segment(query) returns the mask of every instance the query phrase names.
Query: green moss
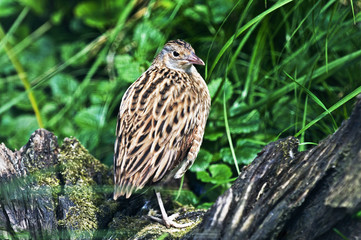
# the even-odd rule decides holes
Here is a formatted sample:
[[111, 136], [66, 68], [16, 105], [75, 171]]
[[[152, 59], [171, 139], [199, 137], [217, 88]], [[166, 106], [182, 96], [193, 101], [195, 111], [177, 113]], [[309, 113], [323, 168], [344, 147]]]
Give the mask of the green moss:
[[[194, 223], [190, 226], [185, 228], [168, 228], [162, 224], [154, 222], [149, 220], [149, 225], [145, 227], [140, 231], [136, 234], [134, 238], [139, 239], [157, 239], [166, 233], [168, 234], [167, 239], [179, 239], [183, 237], [187, 233], [193, 229], [201, 222], [202, 218], [201, 216], [196, 216], [198, 217], [185, 218], [175, 221], [178, 223], [184, 224], [187, 223]], [[193, 206], [188, 205], [181, 208], [176, 209], [174, 213], [178, 213], [178, 212], [182, 215], [187, 215], [187, 213], [194, 213], [195, 209]], [[168, 212], [169, 215], [174, 214], [169, 212]], [[206, 212], [201, 210], [198, 212]]]
[[[45, 170], [47, 171], [38, 171], [33, 173], [33, 175], [39, 185], [48, 190], [50, 187], [50, 189], [53, 199], [56, 199], [61, 190], [60, 181], [56, 176], [55, 172], [49, 169]], [[57, 202], [58, 201], [54, 201], [55, 205]]]
[[[106, 239], [130, 239], [128, 238], [136, 239], [158, 239], [161, 237], [165, 237], [165, 239], [179, 239], [187, 233], [193, 229], [201, 222], [203, 214], [206, 210], [199, 210], [196, 214], [189, 218], [185, 218], [177, 221], [179, 223], [187, 223], [192, 221], [193, 225], [189, 227], [180, 229], [176, 228], [167, 228], [163, 225], [159, 223], [153, 221], [147, 218], [147, 216], [136, 216], [132, 217], [124, 216], [120, 216], [113, 218], [113, 221], [110, 225], [110, 229]], [[170, 212], [167, 214], [178, 212], [182, 215], [186, 215], [188, 213], [194, 214], [195, 208], [192, 206], [184, 206], [181, 208], [177, 208], [175, 212]]]
[[279, 142], [277, 146], [282, 152], [285, 159], [291, 159], [295, 153], [294, 154], [293, 149], [297, 149], [297, 148], [299, 144], [299, 140], [295, 138], [291, 137], [286, 138], [288, 139]]
[[128, 239], [135, 236], [138, 232], [140, 232], [143, 228], [149, 224], [148, 220], [144, 218], [138, 217], [119, 216], [114, 218], [110, 225], [110, 229], [111, 229], [107, 236], [107, 239]]
[[[80, 179], [86, 183], [93, 184], [93, 176], [98, 173], [104, 173], [108, 171], [108, 167], [103, 164], [93, 157], [80, 143], [76, 138], [65, 138], [62, 146], [60, 151], [59, 160], [62, 166], [62, 174], [66, 184], [76, 184]], [[106, 181], [110, 184], [111, 182], [110, 180]], [[101, 180], [106, 180], [105, 178]]]
[[98, 191], [96, 187], [95, 177], [103, 184], [111, 184], [111, 179], [107, 174], [109, 170], [108, 167], [102, 164], [96, 159], [81, 145], [77, 139], [73, 138], [66, 138], [64, 142], [59, 155], [60, 171], [63, 180], [65, 184], [64, 189], [64, 195], [69, 198], [74, 205], [69, 208], [64, 219], [59, 221], [59, 224], [67, 229], [71, 229], [72, 236], [76, 238], [84, 238], [91, 237], [98, 226], [98, 224], [96, 216], [99, 211], [98, 206], [100, 201], [104, 200], [105, 195], [102, 191]]
[[[99, 190], [98, 186], [108, 186], [110, 192], [112, 189], [112, 181], [109, 174], [110, 169], [94, 158], [74, 137], [70, 139], [65, 139], [59, 155], [59, 166], [60, 172], [64, 186], [62, 193], [72, 203], [68, 209], [64, 218], [58, 222], [60, 226], [67, 230], [70, 238], [83, 239], [92, 238], [100, 233], [98, 220], [110, 213], [115, 213], [119, 207], [118, 203], [114, 201], [106, 201], [107, 192], [103, 192], [104, 188]], [[167, 212], [170, 214], [177, 212], [186, 217], [177, 221], [180, 223], [193, 222], [192, 226], [183, 229], [167, 228], [163, 225], [150, 220], [145, 216], [135, 216], [131, 217], [122, 215], [113, 218], [109, 226], [110, 229], [107, 234], [106, 238], [111, 239], [127, 239], [131, 238], [144, 239], [157, 239], [162, 236], [168, 239], [179, 239], [195, 227], [201, 220], [204, 211], [200, 211], [194, 215], [195, 208], [191, 206], [184, 206], [180, 207], [177, 204], [175, 212]]]

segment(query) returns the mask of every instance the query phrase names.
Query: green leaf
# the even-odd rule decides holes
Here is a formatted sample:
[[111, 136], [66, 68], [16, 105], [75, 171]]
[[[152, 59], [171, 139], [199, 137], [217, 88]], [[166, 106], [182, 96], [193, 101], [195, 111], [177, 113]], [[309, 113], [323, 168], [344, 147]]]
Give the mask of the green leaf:
[[[190, 204], [192, 205], [196, 205], [199, 201], [196, 195], [191, 191], [183, 189], [181, 192], [180, 196], [178, 197], [177, 201], [183, 204], [184, 205]], [[177, 196], [177, 192], [179, 191], [171, 191], [173, 199], [174, 198]]]
[[[226, 17], [229, 12], [235, 3], [235, 1], [210, 1], [208, 2], [209, 6], [209, 10], [210, 9], [212, 13], [211, 15], [213, 19], [213, 22], [218, 24], [222, 22]], [[207, 15], [209, 15], [208, 13]]]
[[204, 171], [197, 172], [197, 179], [201, 180], [203, 182], [209, 182], [215, 184], [219, 184], [229, 182], [230, 179], [232, 175], [232, 172], [229, 166], [225, 164], [214, 164], [209, 167], [209, 169], [210, 175], [208, 172]]
[[115, 81], [102, 80], [92, 83], [91, 82], [90, 92], [91, 90], [90, 99], [91, 99], [91, 103], [95, 105], [99, 105], [104, 104], [104, 102], [108, 99], [112, 97], [110, 93], [112, 93], [118, 83]]
[[77, 114], [74, 119], [76, 124], [81, 128], [85, 129], [96, 129], [98, 128], [102, 112], [102, 107], [100, 106], [92, 106], [92, 107], [84, 109], [83, 109], [79, 112]]
[[[61, 53], [61, 58], [63, 62], [65, 62], [75, 55], [83, 50], [87, 45], [85, 42], [79, 41], [75, 41], [77, 42], [67, 43], [69, 44], [64, 44], [60, 47]], [[71, 61], [69, 65], [77, 67], [75, 66], [83, 65], [88, 59], [89, 54], [85, 54], [80, 57], [75, 60], [77, 61]]]
[[224, 91], [225, 97], [225, 101], [226, 101], [230, 100], [233, 94], [233, 87], [231, 82], [227, 80], [226, 79], [224, 89], [225, 93]]
[[52, 116], [57, 110], [58, 112], [58, 105], [54, 103], [56, 102], [50, 101], [52, 102], [46, 102], [41, 109], [42, 116]]
[[[255, 109], [246, 114], [244, 114], [238, 117], [233, 116], [248, 106], [244, 103], [240, 103], [236, 101], [229, 109], [230, 115], [234, 117], [228, 117], [228, 124], [229, 129], [232, 134], [245, 134], [258, 131], [259, 130], [261, 121], [259, 112]], [[214, 137], [220, 137], [226, 133], [223, 133], [225, 126], [225, 122], [221, 119], [216, 119], [220, 121], [218, 121], [215, 123], [210, 123], [208, 128], [212, 128], [206, 130], [210, 133], [218, 133], [220, 134]], [[213, 107], [213, 109], [210, 115], [211, 118], [215, 118], [215, 117], [220, 115], [217, 102]], [[209, 137], [206, 134], [205, 137]], [[212, 124], [214, 126], [209, 126]], [[222, 135], [220, 133], [221, 130]]]
[[83, 20], [89, 26], [98, 28], [102, 29], [110, 25], [115, 23], [119, 15], [125, 7], [124, 4], [127, 1], [108, 0], [103, 1], [83, 1], [75, 7], [75, 15]]
[[[220, 87], [222, 87], [222, 83], [222, 78], [216, 78], [218, 79], [214, 79], [208, 83], [208, 87], [210, 94], [212, 100], [213, 98]], [[225, 95], [225, 100], [227, 101], [232, 97], [233, 91], [233, 87], [231, 82], [227, 80], [223, 83], [225, 86], [224, 85]]]
[[[229, 147], [224, 147], [226, 148], [222, 148], [220, 151], [221, 156], [224, 162], [231, 164], [235, 164], [232, 162], [234, 162], [231, 151]], [[239, 164], [240, 164], [239, 157], [238, 159], [237, 154], [236, 152], [237, 162]]]
[[83, 130], [79, 135], [78, 133], [77, 137], [80, 141], [88, 150], [92, 151], [99, 143], [99, 137], [100, 137], [99, 133], [96, 128], [94, 129], [83, 129]]
[[27, 69], [28, 79], [34, 79], [39, 76], [43, 74], [46, 70], [50, 69], [56, 65], [56, 47], [54, 43], [54, 40], [49, 37], [44, 36], [39, 39], [31, 44], [27, 50], [18, 55], [20, 61], [23, 65], [24, 69]]
[[119, 55], [115, 57], [115, 66], [118, 73], [118, 75], [120, 79], [129, 83], [133, 83], [136, 79], [140, 77], [140, 76], [144, 70], [144, 69], [141, 68], [139, 63], [135, 61], [134, 60], [130, 55]]
[[232, 174], [232, 172], [229, 166], [224, 164], [213, 164], [215, 165], [211, 165], [209, 169], [212, 177], [212, 183], [219, 183], [226, 182], [231, 178]]
[[198, 154], [197, 158], [194, 163], [190, 169], [190, 171], [195, 172], [202, 171], [206, 170], [211, 162], [213, 157], [211, 153], [206, 150], [202, 149], [201, 148]]
[[211, 141], [215, 141], [220, 138], [224, 136], [225, 133], [221, 131], [216, 131], [214, 132], [208, 131], [207, 134], [204, 135], [204, 138]]
[[137, 50], [135, 55], [138, 60], [139, 58], [139, 61], [143, 61], [150, 55], [152, 55], [150, 53], [154, 54], [154, 50], [155, 50], [154, 46], [156, 46], [160, 43], [165, 41], [165, 39], [161, 32], [158, 28], [155, 28], [153, 24], [149, 22], [145, 22], [137, 25], [135, 30], [134, 33], [134, 41], [136, 41], [138, 45]]
[[28, 6], [32, 9], [38, 14], [43, 14], [46, 8], [46, 5], [47, 1], [45, 0], [20, 0], [20, 2], [26, 6]]
[[204, 203], [203, 203], [197, 206], [197, 209], [208, 209], [215, 203], [213, 202], [206, 202]]
[[208, 83], [208, 87], [211, 98], [213, 99], [213, 98], [217, 91], [220, 86], [221, 82], [222, 82], [222, 78], [216, 78], [218, 79], [213, 79]]
[[1, 9], [0, 13], [0, 17], [7, 17], [11, 15], [17, 11], [17, 5], [15, 5], [13, 0], [1, 0], [0, 3], [0, 9]]
[[2, 136], [7, 136], [5, 143], [9, 148], [11, 146], [18, 149], [24, 145], [31, 135], [38, 127], [37, 121], [34, 115], [23, 114], [18, 117], [14, 118], [8, 115], [1, 118], [0, 131]]
[[197, 179], [203, 182], [211, 182], [212, 178], [210, 177], [209, 173], [208, 173], [205, 171], [199, 171], [201, 172], [197, 172]]
[[[237, 142], [235, 152], [238, 165], [239, 164], [243, 164], [247, 165], [252, 162], [259, 152], [261, 151], [262, 147], [261, 145], [248, 140], [249, 139], [238, 139]], [[228, 163], [229, 164], [234, 164], [234, 161], [230, 150], [227, 146], [227, 148], [222, 148], [220, 151], [221, 156], [224, 162]]]
[[261, 145], [248, 140], [249, 139], [238, 139], [237, 142], [237, 148], [238, 158], [240, 162], [246, 165], [247, 165], [252, 162], [257, 155], [262, 149], [263, 145], [262, 147]]
[[52, 77], [49, 81], [50, 87], [52, 91], [53, 96], [54, 96], [60, 100], [60, 102], [64, 102], [64, 103], [68, 101], [74, 93], [77, 87], [78, 87], [78, 82], [70, 75], [61, 73]]
[[249, 113], [237, 118], [233, 118], [229, 120], [230, 132], [236, 134], [245, 133], [249, 133], [254, 132], [258, 130], [260, 125], [260, 115], [258, 111], [254, 110]]
[[[20, 109], [23, 110], [27, 110], [25, 111], [31, 110], [29, 111], [33, 112], [33, 108], [29, 99], [26, 99], [26, 100], [18, 102], [17, 102], [15, 106]], [[33, 93], [35, 97], [39, 103], [45, 100], [46, 97], [41, 90], [34, 90]]]
[[207, 6], [199, 4], [196, 4], [193, 8], [189, 8], [185, 9], [184, 14], [187, 17], [194, 20], [194, 21], [199, 22], [205, 21], [207, 22], [211, 21], [209, 19], [208, 9], [207, 11]]
[[[218, 121], [209, 121], [205, 131], [204, 138], [205, 139], [212, 141], [214, 141], [224, 136], [225, 136], [224, 124], [223, 120], [221, 124], [218, 124]], [[210, 117], [213, 115], [217, 117], [217, 114], [213, 113], [216, 111], [211, 111]], [[215, 107], [214, 109], [216, 110]], [[218, 126], [219, 125], [221, 126]]]
[[51, 19], [52, 23], [56, 25], [60, 24], [64, 16], [64, 11], [58, 10], [60, 11], [55, 12], [51, 15]]
[[230, 117], [234, 117], [236, 115], [240, 112], [241, 112], [242, 108], [248, 107], [247, 106], [247, 104], [243, 101], [242, 97], [240, 97], [236, 99], [230, 107], [229, 109], [229, 113]]

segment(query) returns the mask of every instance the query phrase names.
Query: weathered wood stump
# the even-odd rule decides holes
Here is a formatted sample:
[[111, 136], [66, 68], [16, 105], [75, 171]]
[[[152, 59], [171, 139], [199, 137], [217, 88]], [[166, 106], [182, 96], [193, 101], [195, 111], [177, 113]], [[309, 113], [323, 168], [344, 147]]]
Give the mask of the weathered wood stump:
[[307, 151], [297, 153], [298, 140], [292, 137], [274, 142], [266, 146], [254, 161], [244, 169], [231, 188], [218, 198], [216, 202], [204, 217], [203, 221], [186, 239], [298, 239], [310, 240], [315, 239], [340, 239], [340, 235], [335, 232], [341, 233], [349, 239], [361, 239], [361, 220], [352, 216], [361, 210], [361, 101], [360, 95], [349, 120], [345, 121], [335, 133], [324, 140], [317, 146]]
[[58, 146], [57, 138], [47, 130], [39, 129], [33, 133], [28, 143], [18, 151], [12, 152], [4, 144], [0, 144], [0, 239], [91, 239], [103, 218], [98, 215], [99, 199], [105, 199], [105, 194], [101, 191], [97, 191], [98, 186], [111, 184], [110, 170], [89, 154], [75, 138], [65, 138], [62, 148]]
[[[52, 200], [52, 190], [50, 186], [59, 184], [51, 171], [43, 175], [30, 175], [33, 171], [53, 167], [57, 162], [58, 145], [57, 140], [53, 134], [45, 131], [41, 131], [32, 137], [27, 144], [18, 151], [13, 152], [6, 148], [4, 144], [0, 144], [0, 232], [0, 238], [10, 239], [16, 237], [23, 239], [27, 239], [34, 238], [38, 239], [47, 238], [52, 239], [51, 235], [57, 231], [55, 206]], [[35, 183], [39, 180], [39, 184]]]
[[339, 239], [341, 233], [349, 239], [361, 239], [361, 220], [354, 216], [361, 208], [361, 101], [359, 98], [350, 119], [344, 122], [338, 130], [315, 147], [305, 152], [297, 152], [298, 140], [291, 137], [271, 143], [262, 150], [251, 164], [243, 169], [241, 174], [232, 187], [219, 197], [200, 223], [203, 212], [190, 209], [182, 217], [193, 219], [195, 223], [187, 234], [163, 227], [144, 218], [143, 201], [139, 198], [124, 203], [120, 201], [116, 202], [111, 199], [112, 189], [112, 170], [97, 160], [74, 138], [65, 138], [63, 145], [59, 148], [55, 135], [43, 129], [37, 130], [31, 137], [28, 143], [18, 151], [10, 151], [4, 144], [0, 144], [0, 239], [156, 239], [164, 233], [168, 233], [168, 239], [299, 239]]
[[[131, 238], [146, 239], [156, 239], [164, 233], [169, 233], [170, 238], [179, 238], [199, 223], [205, 211], [197, 210], [191, 207], [181, 206], [173, 207], [170, 200], [165, 202], [167, 208], [180, 213], [182, 217], [194, 223], [192, 227], [185, 229], [167, 229], [163, 226], [147, 219], [146, 215], [150, 208], [142, 209], [146, 202], [145, 197], [141, 195], [129, 200], [112, 201], [113, 184], [112, 169], [102, 164], [97, 160], [74, 138], [66, 138], [60, 148], [55, 136], [47, 130], [39, 129], [32, 134], [28, 143], [18, 151], [10, 151], [4, 144], [0, 144], [0, 239], [127, 239]], [[155, 199], [145, 204], [155, 209], [157, 204]]]

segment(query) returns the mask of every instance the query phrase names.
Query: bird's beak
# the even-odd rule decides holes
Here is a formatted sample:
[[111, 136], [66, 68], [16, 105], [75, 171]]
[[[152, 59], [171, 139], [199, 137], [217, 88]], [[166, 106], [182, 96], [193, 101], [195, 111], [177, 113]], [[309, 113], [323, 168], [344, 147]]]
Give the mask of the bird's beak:
[[193, 64], [204, 65], [205, 65], [203, 61], [199, 57], [194, 54], [196, 53], [191, 53], [191, 54], [187, 59], [187, 61]]

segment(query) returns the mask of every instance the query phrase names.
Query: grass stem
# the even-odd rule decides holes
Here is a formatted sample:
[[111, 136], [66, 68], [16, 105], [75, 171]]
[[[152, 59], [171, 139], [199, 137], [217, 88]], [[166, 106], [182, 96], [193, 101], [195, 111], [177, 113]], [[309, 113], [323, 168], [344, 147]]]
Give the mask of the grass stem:
[[[16, 55], [12, 50], [11, 44], [6, 41], [5, 40], [3, 47], [8, 57], [12, 63], [16, 71], [18, 76], [23, 84], [28, 96], [28, 98], [30, 102], [36, 117], [38, 124], [40, 128], [44, 128], [44, 126], [42, 120], [37, 102], [30, 85], [26, 72], [23, 67]], [[6, 36], [3, 29], [1, 25], [0, 26], [0, 39], [4, 39]]]

